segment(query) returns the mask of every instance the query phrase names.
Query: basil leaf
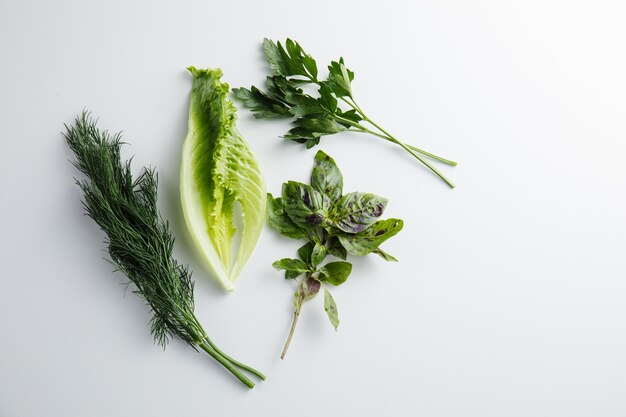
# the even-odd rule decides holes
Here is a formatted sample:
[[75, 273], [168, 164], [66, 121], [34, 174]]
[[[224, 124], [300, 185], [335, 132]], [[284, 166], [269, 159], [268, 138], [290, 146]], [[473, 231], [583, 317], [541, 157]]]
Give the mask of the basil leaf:
[[284, 203], [283, 204], [284, 210], [294, 223], [302, 227], [314, 226], [321, 224], [327, 219], [330, 202], [328, 197], [308, 185], [292, 181], [283, 184], [282, 190]]
[[[358, 234], [344, 234], [338, 235], [338, 238], [344, 248], [351, 254], [357, 256], [364, 256], [378, 249], [378, 246], [386, 240], [395, 235], [403, 228], [403, 220], [392, 218], [378, 221], [364, 231]], [[387, 260], [381, 253], [377, 253]], [[396, 260], [394, 258], [390, 260]]]
[[340, 199], [343, 191], [343, 177], [334, 160], [322, 151], [318, 151], [314, 159], [314, 165], [311, 177], [311, 186], [323, 193], [330, 198], [331, 202], [335, 202]]
[[330, 254], [342, 260], [346, 260], [347, 256], [347, 251], [342, 245], [337, 236], [330, 236], [326, 244], [327, 249]]
[[376, 249], [371, 252], [377, 254], [385, 260], [389, 262], [398, 262], [398, 260], [393, 256], [388, 253], [387, 253], [379, 248]]
[[303, 273], [296, 270], [285, 270], [285, 279], [294, 279], [301, 275]]
[[304, 230], [294, 223], [288, 215], [284, 211], [282, 198], [274, 198], [269, 192], [267, 196], [268, 218], [269, 224], [281, 234], [294, 239], [306, 238], [306, 234]]
[[311, 257], [311, 266], [314, 268], [322, 262], [325, 258], [328, 252], [326, 246], [323, 245], [319, 243], [315, 243], [315, 244], [312, 250]]
[[285, 270], [285, 275], [286, 279], [291, 279], [295, 278], [304, 273], [310, 272], [308, 267], [302, 260], [296, 259], [287, 258], [283, 258], [273, 263], [272, 265], [275, 269], [280, 270]]
[[302, 294], [305, 301], [309, 300], [315, 297], [319, 291], [321, 287], [320, 281], [312, 277], [308, 277], [307, 279], [302, 280], [299, 289], [300, 294]]
[[338, 312], [336, 304], [332, 296], [328, 290], [324, 287], [324, 309], [328, 316], [328, 317], [336, 332], [339, 324]]
[[320, 269], [320, 280], [327, 282], [332, 285], [336, 286], [340, 285], [346, 281], [351, 272], [352, 268], [352, 263], [341, 261], [336, 262], [330, 262]]
[[314, 242], [309, 242], [304, 245], [298, 249], [298, 255], [300, 259], [308, 265], [312, 264], [311, 263], [311, 255], [313, 250], [314, 244], [315, 246]]
[[347, 233], [359, 233], [375, 222], [377, 218], [381, 216], [387, 204], [388, 200], [370, 193], [353, 192], [343, 196], [336, 204], [335, 211], [333, 217], [334, 225], [341, 230]]
[[308, 265], [311, 269], [315, 269], [324, 259], [328, 252], [327, 248], [323, 245], [318, 242], [313, 242], [311, 241], [304, 245], [298, 249], [298, 255], [302, 261]]

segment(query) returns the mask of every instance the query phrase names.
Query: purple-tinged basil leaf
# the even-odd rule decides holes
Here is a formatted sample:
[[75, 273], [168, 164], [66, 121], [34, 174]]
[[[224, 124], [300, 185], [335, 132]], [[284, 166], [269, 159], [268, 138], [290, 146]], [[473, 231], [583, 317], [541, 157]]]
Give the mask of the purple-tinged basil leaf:
[[299, 239], [306, 238], [306, 234], [305, 231], [292, 221], [290, 217], [284, 212], [282, 198], [274, 198], [269, 192], [267, 196], [268, 217], [269, 225], [283, 235], [295, 239]]
[[332, 296], [328, 290], [324, 287], [324, 309], [328, 316], [328, 317], [336, 332], [339, 324], [338, 311], [335, 301]]
[[311, 178], [311, 184], [314, 188], [328, 196], [333, 203], [338, 201], [341, 197], [343, 190], [343, 177], [334, 160], [320, 149], [315, 156], [314, 161], [314, 166]]
[[[378, 249], [378, 246], [391, 237], [397, 234], [403, 227], [403, 220], [392, 218], [378, 221], [362, 232], [357, 234], [341, 234], [337, 236], [343, 247], [351, 254], [357, 256], [364, 256]], [[387, 260], [382, 254], [377, 253]], [[390, 260], [396, 260], [394, 258]]]
[[337, 236], [330, 236], [326, 244], [329, 253], [335, 257], [343, 260], [347, 260], [347, 251], [342, 245]]
[[315, 297], [318, 293], [321, 288], [321, 282], [313, 277], [309, 277], [302, 280], [300, 285], [298, 291], [303, 298], [303, 302], [309, 300]]
[[353, 192], [343, 196], [336, 204], [333, 216], [333, 224], [339, 229], [347, 233], [360, 233], [376, 221], [376, 219], [382, 215], [387, 204], [388, 200], [370, 193]]
[[328, 197], [308, 185], [292, 181], [283, 184], [282, 190], [284, 210], [294, 223], [302, 227], [316, 226], [326, 222], [327, 220], [330, 201]]
[[376, 249], [371, 252], [377, 254], [385, 260], [389, 262], [398, 262], [397, 258], [379, 248]]

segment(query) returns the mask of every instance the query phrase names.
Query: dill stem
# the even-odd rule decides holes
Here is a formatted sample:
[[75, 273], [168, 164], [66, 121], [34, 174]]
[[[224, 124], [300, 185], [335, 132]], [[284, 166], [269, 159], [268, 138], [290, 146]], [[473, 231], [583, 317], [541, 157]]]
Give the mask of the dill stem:
[[208, 344], [219, 354], [234, 365], [241, 369], [249, 372], [253, 374], [262, 380], [266, 379], [265, 375], [255, 369], [236, 360], [226, 354], [217, 347], [210, 339], [211, 338], [206, 337], [205, 339]]
[[220, 354], [208, 344], [204, 341], [198, 341], [197, 344], [199, 346], [207, 353], [233, 374], [233, 375], [249, 388], [251, 389], [256, 385], [249, 378], [238, 369], [237, 369], [233, 363]]
[[262, 380], [266, 379], [265, 375], [255, 369], [236, 360], [226, 354], [222, 351], [214, 344], [200, 324], [197, 318], [193, 315], [186, 315], [188, 319], [192, 321], [196, 328], [199, 334], [198, 338], [202, 339], [200, 343], [206, 342], [214, 351], [232, 364], [243, 370], [247, 371], [253, 374]]

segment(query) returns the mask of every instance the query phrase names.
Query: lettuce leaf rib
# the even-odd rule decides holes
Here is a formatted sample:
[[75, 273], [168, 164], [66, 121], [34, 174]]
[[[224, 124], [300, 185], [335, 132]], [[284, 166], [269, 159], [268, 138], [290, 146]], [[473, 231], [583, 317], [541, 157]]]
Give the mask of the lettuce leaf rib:
[[[236, 127], [236, 108], [228, 98], [229, 85], [221, 81], [222, 71], [218, 69], [199, 69], [188, 67], [193, 79], [189, 112], [188, 132], [183, 145], [181, 172], [181, 200], [186, 223], [193, 240], [203, 259], [216, 278], [226, 290], [234, 290], [234, 283], [254, 249], [266, 217], [266, 194], [264, 181], [258, 164], [251, 149]], [[232, 248], [237, 226], [242, 228], [237, 248]], [[234, 222], [236, 204], [240, 207], [241, 221]]]

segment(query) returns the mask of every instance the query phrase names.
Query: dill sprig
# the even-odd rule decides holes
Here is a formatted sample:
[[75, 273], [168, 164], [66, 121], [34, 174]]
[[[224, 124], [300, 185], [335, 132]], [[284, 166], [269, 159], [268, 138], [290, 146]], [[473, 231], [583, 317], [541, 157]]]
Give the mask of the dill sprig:
[[263, 380], [263, 374], [229, 357], [216, 347], [198, 321], [194, 313], [194, 287], [188, 267], [179, 264], [172, 256], [174, 241], [167, 221], [162, 218], [156, 207], [158, 176], [153, 168], [144, 168], [137, 178], [133, 179], [130, 160], [122, 163], [120, 151], [122, 143], [120, 132], [111, 136], [107, 131], [100, 131], [88, 112], [84, 111], [70, 128], [66, 125], [65, 139], [77, 158], [73, 165], [87, 177], [76, 182], [84, 194], [83, 204], [86, 214], [94, 220], [107, 235], [106, 243], [111, 260], [118, 270], [124, 273], [135, 287], [133, 292], [143, 299], [153, 312], [150, 324], [152, 334], [159, 345], [165, 347], [172, 336], [178, 336], [195, 350], [202, 349], [227, 369], [245, 385], [251, 388], [255, 385], [242, 371], [247, 371]]

